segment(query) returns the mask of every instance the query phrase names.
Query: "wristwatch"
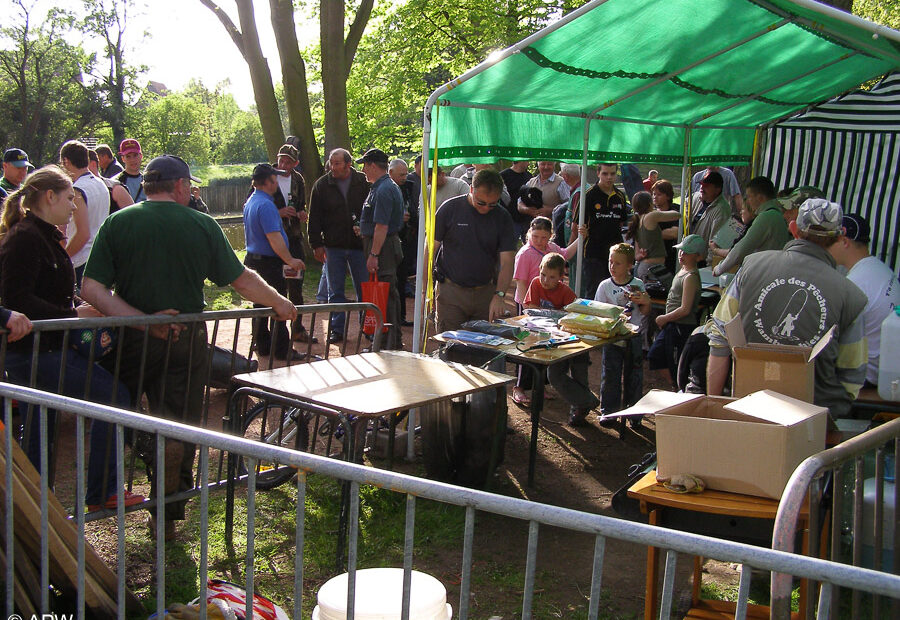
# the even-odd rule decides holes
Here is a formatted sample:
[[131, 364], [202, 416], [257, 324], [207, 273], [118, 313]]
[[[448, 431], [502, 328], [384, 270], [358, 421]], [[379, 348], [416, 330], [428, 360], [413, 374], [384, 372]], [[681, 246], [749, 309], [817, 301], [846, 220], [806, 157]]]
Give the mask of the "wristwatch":
[[379, 254], [377, 254], [370, 252], [370, 256], [373, 257], [379, 258]]
[[501, 291], [497, 290], [499, 291], [495, 291], [495, 293], [498, 297], [503, 298], [505, 298], [506, 294], [506, 292], [505, 291]]

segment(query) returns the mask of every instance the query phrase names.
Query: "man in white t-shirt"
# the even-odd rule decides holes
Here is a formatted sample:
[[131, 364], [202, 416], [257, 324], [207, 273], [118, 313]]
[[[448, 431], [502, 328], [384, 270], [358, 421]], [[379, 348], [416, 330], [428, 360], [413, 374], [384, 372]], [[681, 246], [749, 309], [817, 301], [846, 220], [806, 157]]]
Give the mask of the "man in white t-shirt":
[[75, 199], [76, 209], [71, 220], [67, 225], [65, 233], [67, 237], [66, 250], [72, 261], [76, 276], [76, 284], [80, 287], [82, 276], [96, 235], [100, 227], [110, 213], [110, 193], [105, 183], [91, 173], [89, 169], [89, 154], [86, 145], [76, 140], [70, 140], [63, 144], [59, 153], [60, 164], [72, 179], [76, 194]]
[[869, 253], [870, 235], [870, 227], [867, 219], [855, 214], [848, 214], [843, 216], [842, 224], [846, 233], [839, 240], [834, 254], [836, 262], [848, 270], [847, 278], [859, 287], [865, 294], [868, 300], [863, 312], [865, 333], [868, 343], [868, 362], [866, 372], [866, 382], [873, 385], [877, 384], [880, 353], [880, 335], [882, 323], [894, 306], [900, 304], [900, 283], [895, 273], [886, 265]]
[[[439, 167], [437, 169], [437, 180], [436, 184], [437, 188], [435, 196], [435, 208], [440, 207], [446, 200], [458, 196], [468, 194], [470, 190], [469, 186], [464, 180], [447, 175], [443, 169]], [[431, 196], [431, 185], [429, 184], [426, 190], [426, 200], [430, 200]]]

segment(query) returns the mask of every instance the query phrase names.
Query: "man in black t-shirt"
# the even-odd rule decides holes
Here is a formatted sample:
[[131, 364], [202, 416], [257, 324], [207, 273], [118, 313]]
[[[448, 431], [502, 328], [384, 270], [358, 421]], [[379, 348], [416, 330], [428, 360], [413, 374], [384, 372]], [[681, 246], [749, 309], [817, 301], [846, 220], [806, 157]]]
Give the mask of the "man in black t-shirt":
[[480, 170], [475, 176], [468, 194], [449, 199], [440, 206], [436, 214], [434, 240], [436, 289], [435, 294], [437, 332], [457, 329], [466, 321], [476, 319], [491, 320], [501, 317], [505, 309], [505, 297], [512, 278], [516, 244], [512, 220], [508, 212], [498, 206], [504, 183], [500, 174], [492, 170]]
[[598, 182], [588, 190], [585, 196], [585, 218], [588, 229], [588, 235], [584, 248], [582, 287], [582, 296], [593, 297], [600, 282], [610, 277], [608, 269], [609, 248], [623, 241], [622, 228], [627, 222], [629, 215], [629, 209], [626, 197], [614, 184], [618, 166], [614, 163], [601, 163], [598, 167]]
[[518, 211], [516, 197], [518, 197], [520, 188], [531, 179], [533, 175], [528, 170], [529, 161], [513, 161], [510, 167], [500, 172], [509, 194], [512, 199], [507, 207], [508, 211], [512, 217], [516, 235], [524, 244], [525, 240], [525, 234], [532, 219], [533, 218]]

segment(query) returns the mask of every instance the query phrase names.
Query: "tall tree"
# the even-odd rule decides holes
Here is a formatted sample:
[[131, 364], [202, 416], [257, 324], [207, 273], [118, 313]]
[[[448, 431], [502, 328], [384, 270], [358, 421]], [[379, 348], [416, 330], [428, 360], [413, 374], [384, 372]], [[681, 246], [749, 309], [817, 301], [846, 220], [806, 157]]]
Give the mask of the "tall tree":
[[83, 79], [83, 74], [91, 71], [93, 59], [81, 46], [68, 43], [63, 36], [75, 24], [72, 16], [56, 8], [50, 10], [44, 22], [35, 26], [32, 20], [33, 3], [22, 0], [14, 0], [13, 4], [19, 11], [7, 13], [7, 27], [0, 29], [0, 79], [4, 86], [0, 91], [0, 138], [5, 144], [25, 149], [36, 163], [55, 161], [60, 144], [73, 136], [81, 136], [99, 121], [102, 106], [97, 88]]
[[284, 137], [271, 75], [268, 62], [261, 49], [252, 0], [235, 0], [241, 29], [237, 28], [229, 16], [212, 0], [198, 0], [213, 13], [223, 26], [242, 55], [250, 72], [255, 101], [269, 156], [273, 160], [282, 142]]
[[110, 126], [115, 144], [120, 143], [126, 136], [126, 118], [133, 96], [137, 91], [136, 81], [139, 75], [145, 71], [145, 67], [135, 67], [125, 64], [125, 34], [129, 16], [129, 10], [134, 7], [132, 0], [82, 0], [85, 14], [79, 25], [79, 29], [85, 34], [103, 41], [104, 45], [103, 53], [108, 63], [105, 69], [98, 69], [94, 76], [101, 84], [105, 100], [104, 115]]
[[322, 80], [325, 103], [325, 144], [326, 152], [336, 147], [350, 148], [350, 139], [347, 109], [347, 83], [359, 43], [368, 22], [372, 9], [374, 0], [362, 0], [356, 12], [345, 39], [345, 0], [322, 0], [320, 4], [320, 42], [322, 66]]
[[148, 153], [157, 154], [170, 153], [178, 155], [191, 163], [200, 164], [209, 163], [210, 155], [209, 127], [211, 110], [198, 99], [184, 94], [177, 93], [158, 98], [149, 105], [144, 112], [142, 125], [140, 129], [143, 150]]
[[[310, 178], [316, 178], [321, 175], [322, 167], [312, 121], [305, 63], [300, 53], [294, 21], [294, 8], [292, 0], [269, 0], [271, 20], [280, 57], [282, 72], [282, 81], [290, 133], [300, 139], [300, 155], [302, 168]], [[309, 189], [313, 183], [307, 183]]]

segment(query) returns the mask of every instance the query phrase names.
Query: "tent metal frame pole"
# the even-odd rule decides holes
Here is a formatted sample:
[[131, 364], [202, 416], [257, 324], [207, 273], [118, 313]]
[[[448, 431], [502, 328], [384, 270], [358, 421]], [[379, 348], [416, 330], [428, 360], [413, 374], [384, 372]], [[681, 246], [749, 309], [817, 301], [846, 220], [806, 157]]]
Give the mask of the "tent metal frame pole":
[[[790, 0], [795, 4], [870, 32], [879, 37], [883, 36], [896, 42], [900, 43], [900, 33], [890, 28], [861, 18], [833, 7], [809, 0]], [[848, 47], [855, 49], [864, 49], [879, 57], [892, 56], [895, 62], [900, 61], [900, 55], [893, 53], [889, 50], [882, 49], [860, 41], [851, 41], [827, 28], [822, 27], [821, 23], [799, 16], [790, 15], [795, 21], [816, 31], [826, 33]], [[765, 0], [751, 0], [756, 4], [778, 15], [785, 16], [789, 15], [785, 10]]]
[[[750, 100], [755, 100], [767, 93], [792, 83], [838, 63], [862, 53], [858, 51], [854, 51], [823, 65], [800, 74], [792, 78], [754, 94], [736, 101], [724, 107], [691, 120], [688, 124], [692, 126], [699, 122], [738, 106]], [[796, 110], [787, 114], [789, 115], [796, 114]], [[806, 103], [804, 109], [810, 107], [810, 104]], [[704, 124], [702, 128], [708, 128]]]
[[591, 111], [591, 114], [597, 114], [601, 110], [606, 109], [639, 94], [644, 91], [700, 65], [712, 59], [722, 55], [779, 28], [792, 22], [792, 18], [785, 18], [780, 21], [762, 30], [756, 32], [728, 46], [669, 73], [624, 95], [605, 103]]
[[428, 263], [425, 256], [426, 224], [426, 214], [425, 203], [427, 196], [427, 184], [430, 158], [428, 157], [431, 134], [430, 107], [426, 107], [423, 120], [423, 144], [421, 164], [421, 188], [417, 237], [417, 246], [419, 250], [417, 275], [415, 291], [413, 337], [412, 350], [415, 354], [422, 352], [424, 345], [422, 338], [424, 331], [424, 287], [425, 267]]
[[[581, 191], [579, 199], [579, 214], [578, 218], [579, 226], [584, 226], [585, 224], [586, 203], [585, 198], [587, 191], [587, 160], [589, 144], [589, 137], [591, 118], [585, 118], [583, 137], [583, 148], [580, 186], [581, 184]], [[584, 256], [584, 241], [580, 234], [577, 239], [576, 269], [575, 280], [575, 289], [576, 295], [580, 297], [582, 274], [582, 268]]]
[[691, 207], [690, 200], [691, 195], [690, 186], [692, 178], [690, 174], [691, 138], [693, 127], [686, 127], [684, 137], [683, 160], [681, 180], [682, 218], [681, 224], [678, 228], [678, 241], [680, 242], [685, 235], [690, 216]]

